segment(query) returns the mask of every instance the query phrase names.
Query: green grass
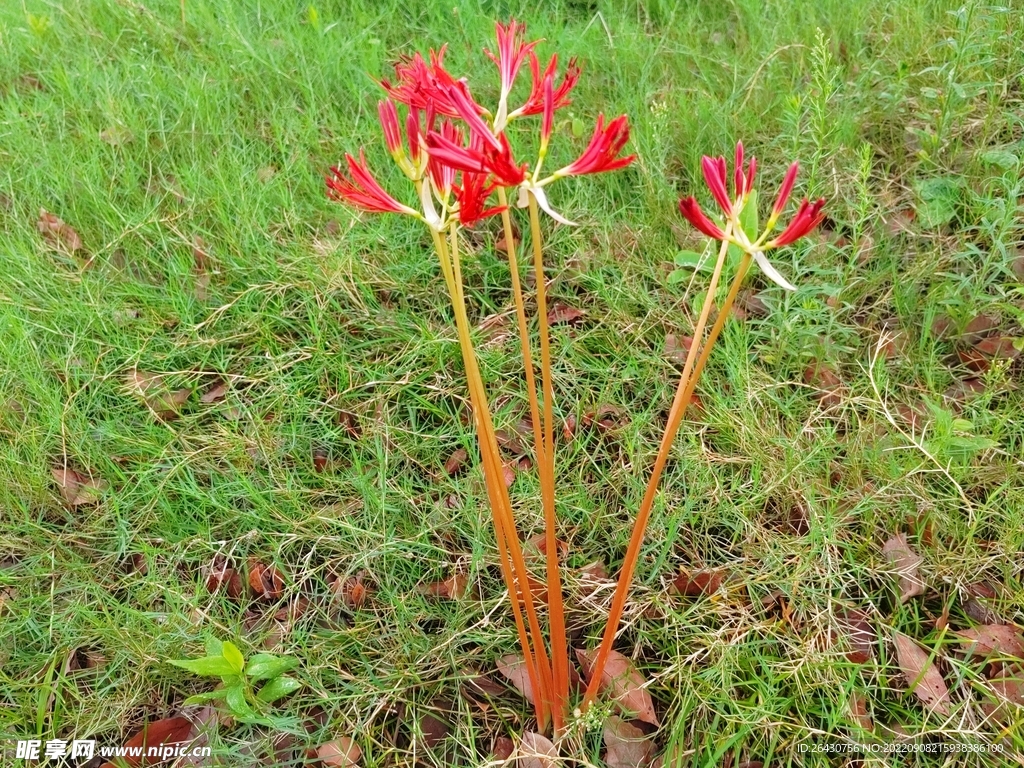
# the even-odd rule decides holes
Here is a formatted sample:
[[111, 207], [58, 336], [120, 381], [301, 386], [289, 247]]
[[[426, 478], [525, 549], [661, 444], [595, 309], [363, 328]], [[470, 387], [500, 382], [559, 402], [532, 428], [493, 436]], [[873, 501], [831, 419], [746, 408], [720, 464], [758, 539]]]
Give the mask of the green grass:
[[[459, 446], [476, 456], [451, 309], [425, 232], [396, 217], [355, 216], [324, 198], [323, 171], [362, 144], [387, 187], [402, 188], [379, 139], [375, 82], [401, 53], [449, 42], [451, 69], [470, 72], [479, 99], [497, 96], [485, 46], [495, 18], [526, 17], [546, 53], [579, 54], [585, 72], [570, 109], [574, 118], [629, 113], [638, 161], [623, 172], [556, 187], [551, 202], [582, 227], [553, 229], [547, 245], [553, 298], [588, 311], [581, 325], [553, 332], [558, 418], [616, 405], [625, 415], [613, 436], [582, 426], [558, 453], [560, 537], [570, 542], [569, 609], [575, 646], [596, 644], [611, 594], [582, 592], [577, 568], [598, 559], [617, 570], [677, 378], [663, 339], [688, 332], [699, 308], [699, 283], [668, 281], [675, 253], [703, 246], [674, 208], [680, 193], [701, 193], [699, 156], [728, 152], [739, 137], [759, 158], [764, 199], [795, 157], [803, 164], [800, 190], [829, 198], [830, 230], [780, 253], [777, 264], [801, 290], [789, 295], [753, 276], [770, 314], [727, 326], [699, 389], [704, 412], [685, 423], [661, 487], [618, 649], [635, 659], [650, 681], [663, 726], [656, 739], [686, 766], [723, 766], [725, 756], [795, 766], [838, 764], [799, 745], [866, 739], [848, 715], [851, 691], [867, 701], [883, 743], [887, 725], [933, 740], [1002, 744], [1003, 755], [915, 755], [913, 764], [1015, 765], [1024, 753], [1024, 709], [1013, 709], [1002, 726], [983, 717], [984, 666], [962, 658], [933, 621], [948, 605], [951, 631], [968, 627], [967, 586], [986, 579], [1001, 591], [991, 606], [1002, 621], [1024, 624], [1024, 430], [1019, 361], [986, 372], [983, 392], [960, 404], [944, 393], [971, 374], [955, 357], [971, 319], [992, 313], [999, 334], [1022, 337], [1021, 265], [1024, 44], [1017, 11], [929, 1], [556, 3], [535, 19], [516, 3], [320, 3], [314, 19], [303, 2], [187, 3], [184, 26], [177, 1], [25, 3], [0, 7], [0, 737], [121, 740], [208, 685], [165, 661], [200, 654], [207, 635], [234, 640], [248, 655], [269, 644], [300, 658], [304, 689], [277, 708], [285, 717], [324, 712], [302, 746], [352, 734], [370, 766], [483, 764], [495, 737], [527, 731], [529, 707], [512, 693], [479, 706], [465, 696], [466, 680], [517, 648], [499, 577], [479, 466], [451, 479], [442, 466]], [[901, 680], [890, 639], [896, 629], [935, 649], [954, 700], [954, 718], [929, 716]], [[490, 224], [474, 237], [465, 276], [472, 321], [512, 311], [507, 269]], [[270, 606], [206, 591], [207, 570], [216, 556], [276, 564], [287, 577], [286, 599]], [[513, 328], [480, 350], [498, 426], [511, 429], [527, 410]], [[881, 543], [903, 530], [922, 557], [928, 594], [900, 606]], [[301, 765], [273, 755], [267, 729], [223, 725], [212, 743], [223, 764]], [[844, 606], [867, 610], [880, 637], [873, 662], [853, 665], [834, 642]], [[132, 369], [160, 374], [169, 389], [193, 391], [178, 419], [161, 421], [125, 382]], [[731, 578], [715, 596], [680, 599], [666, 589], [678, 569], [727, 568]], [[98, 504], [70, 507], [61, 497], [50, 468], [67, 466], [108, 483]], [[35, 229], [41, 207], [75, 227], [86, 255], [53, 250]], [[363, 572], [372, 593], [363, 608], [348, 611], [331, 592], [327, 576]], [[523, 471], [512, 488], [526, 534], [540, 531], [539, 484]], [[465, 571], [472, 587], [464, 600], [436, 600], [417, 588]], [[843, 387], [827, 400], [804, 377], [816, 359], [835, 368]], [[429, 749], [417, 737], [426, 712], [445, 718], [450, 735]], [[279, 623], [272, 613], [300, 595], [310, 602], [301, 618]], [[581, 150], [566, 124], [559, 129], [553, 163]], [[76, 648], [103, 656], [102, 665], [75, 671], [65, 663]], [[193, 238], [206, 244], [209, 286], [196, 279]], [[580, 738], [578, 759], [599, 760], [600, 733]], [[202, 404], [199, 396], [222, 379], [231, 384], [223, 401]], [[895, 357], [875, 356], [884, 333], [900, 335]], [[950, 335], [932, 333], [935, 318], [949, 318]], [[790, 615], [761, 602], [776, 592]], [[807, 528], [787, 524], [797, 508]], [[914, 429], [904, 408], [922, 411]]]

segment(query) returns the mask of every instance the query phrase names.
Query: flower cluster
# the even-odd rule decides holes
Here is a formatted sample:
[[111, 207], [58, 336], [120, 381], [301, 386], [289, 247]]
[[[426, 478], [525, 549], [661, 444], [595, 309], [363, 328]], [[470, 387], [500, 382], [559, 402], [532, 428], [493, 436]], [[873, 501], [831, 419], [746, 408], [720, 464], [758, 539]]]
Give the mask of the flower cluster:
[[[557, 111], [570, 104], [570, 94], [580, 78], [580, 69], [575, 59], [570, 59], [556, 86], [559, 59], [555, 54], [543, 69], [535, 51], [538, 41], [524, 41], [525, 25], [513, 21], [496, 25], [497, 50], [484, 52], [497, 65], [500, 81], [499, 103], [493, 113], [474, 100], [466, 80], [454, 77], [444, 66], [445, 49], [403, 58], [395, 66], [395, 78], [379, 81], [388, 96], [379, 102], [378, 110], [386, 145], [396, 164], [415, 186], [421, 207], [406, 206], [382, 188], [370, 172], [361, 149], [358, 160], [346, 154], [347, 169], [332, 167], [326, 183], [330, 197], [366, 211], [399, 213], [419, 218], [438, 233], [455, 223], [466, 226], [503, 211], [504, 207], [487, 205], [490, 195], [499, 187], [518, 190], [517, 203], [524, 208], [531, 193], [540, 207], [561, 223], [572, 224], [550, 207], [543, 188], [557, 179], [619, 169], [631, 163], [635, 156], [619, 156], [630, 135], [625, 115], [606, 123], [600, 114], [589, 144], [577, 160], [545, 176], [540, 175]], [[505, 130], [514, 119], [531, 115], [542, 115], [539, 156], [533, 165], [516, 160]], [[511, 110], [509, 103], [518, 73], [528, 63], [532, 79], [529, 95], [519, 107]], [[406, 106], [404, 145], [402, 126], [396, 103]]]
[[765, 228], [760, 234], [744, 232], [740, 216], [751, 195], [756, 174], [756, 158], [752, 158], [744, 171], [744, 146], [739, 142], [736, 147], [732, 196], [729, 195], [727, 162], [724, 157], [713, 158], [706, 156], [702, 157], [702, 171], [710, 193], [723, 212], [726, 224], [724, 228], [711, 219], [701, 208], [693, 195], [679, 201], [680, 212], [698, 231], [711, 238], [732, 243], [751, 255], [766, 276], [787, 290], [796, 290], [769, 262], [764, 252], [790, 244], [811, 232], [823, 219], [824, 198], [812, 203], [804, 197], [789, 225], [776, 237], [768, 239], [784, 209], [794, 186], [799, 167], [797, 162], [792, 163], [785, 176]]

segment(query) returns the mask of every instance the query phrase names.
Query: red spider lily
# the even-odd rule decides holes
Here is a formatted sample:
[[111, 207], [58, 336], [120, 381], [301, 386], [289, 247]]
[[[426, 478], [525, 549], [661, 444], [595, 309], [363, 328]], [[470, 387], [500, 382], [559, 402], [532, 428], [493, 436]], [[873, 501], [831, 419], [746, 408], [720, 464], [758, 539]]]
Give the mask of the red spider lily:
[[699, 231], [709, 237], [719, 240], [725, 240], [725, 233], [703, 212], [695, 198], [691, 196], [679, 201], [679, 209], [682, 215]]
[[542, 121], [541, 133], [540, 154], [545, 154], [553, 128], [553, 124], [555, 107], [553, 88], [553, 76], [549, 75], [545, 77], [543, 86], [544, 106]]
[[[427, 167], [434, 188], [440, 197], [445, 198], [451, 191], [457, 169], [444, 162], [428, 150], [429, 158]], [[462, 147], [462, 132], [449, 120], [444, 120], [441, 125], [441, 130], [438, 135], [452, 145]]]
[[771, 227], [781, 214], [790, 195], [794, 185], [799, 168], [799, 162], [793, 162], [789, 168], [785, 176], [772, 210], [771, 217], [769, 221], [769, 227]]
[[726, 215], [731, 216], [733, 207], [732, 202], [729, 198], [726, 183], [727, 168], [723, 157], [713, 158], [705, 155], [702, 159], [702, 168], [705, 181], [715, 200]]
[[[525, 104], [513, 114], [520, 115], [533, 115], [542, 113], [544, 109], [544, 96], [543, 89], [545, 79], [550, 76], [553, 80], [557, 64], [557, 54], [553, 55], [543, 74], [540, 71], [539, 61], [531, 50], [530, 55], [530, 64], [532, 76], [532, 90]], [[553, 96], [554, 109], [557, 111], [571, 103], [569, 95], [576, 85], [579, 79], [581, 70], [577, 63], [577, 59], [573, 57], [569, 61], [561, 82], [558, 87], [554, 89]]]
[[401, 156], [403, 152], [400, 127], [396, 107], [390, 99], [385, 99], [378, 102], [378, 112], [388, 150], [396, 159]]
[[595, 129], [588, 146], [577, 160], [555, 173], [556, 177], [580, 175], [615, 170], [629, 165], [637, 156], [616, 157], [629, 138], [629, 129], [627, 117], [623, 115], [613, 120], [605, 127], [603, 115], [599, 115]]
[[485, 209], [486, 200], [496, 187], [494, 183], [487, 183], [487, 174], [462, 172], [462, 184], [453, 186], [453, 191], [458, 204], [458, 215], [460, 223], [464, 226], [470, 226], [481, 219], [498, 214], [506, 210], [506, 206], [497, 206]]
[[766, 244], [765, 248], [773, 248], [785, 246], [805, 236], [818, 226], [825, 216], [822, 210], [826, 201], [822, 198], [812, 203], [805, 197], [801, 203], [796, 214], [790, 223], [781, 234]]
[[459, 117], [458, 112], [447, 94], [447, 89], [459, 82], [443, 68], [443, 60], [447, 46], [445, 45], [436, 53], [432, 48], [429, 53], [429, 65], [418, 52], [411, 57], [403, 57], [395, 66], [396, 80], [394, 84], [386, 78], [379, 82], [391, 98], [412, 108], [423, 110], [430, 108], [441, 114], [451, 117]]
[[517, 166], [511, 154], [511, 149], [504, 133], [496, 139], [491, 135], [492, 143], [479, 133], [473, 133], [474, 140], [479, 135], [484, 141], [472, 142], [468, 148], [452, 141], [435, 131], [431, 131], [427, 136], [428, 151], [432, 158], [457, 170], [473, 173], [492, 173], [499, 184], [506, 187], [513, 187], [522, 183], [526, 177], [526, 165]]
[[345, 155], [350, 175], [346, 175], [337, 167], [332, 167], [326, 181], [330, 198], [370, 212], [399, 213], [421, 217], [417, 211], [397, 201], [384, 190], [374, 178], [368, 169], [362, 149], [358, 163], [349, 153]]
[[514, 81], [527, 56], [531, 55], [536, 42], [524, 43], [522, 39], [527, 26], [512, 19], [506, 27], [496, 22], [496, 32], [498, 55], [496, 56], [486, 49], [484, 51], [487, 56], [498, 65], [501, 83], [501, 103], [505, 103]]
[[744, 153], [744, 149], [741, 141], [737, 142], [734, 169], [734, 195], [737, 200], [745, 199], [753, 189], [753, 185], [756, 174], [757, 161], [755, 157], [751, 157], [750, 162], [745, 174], [743, 169]]

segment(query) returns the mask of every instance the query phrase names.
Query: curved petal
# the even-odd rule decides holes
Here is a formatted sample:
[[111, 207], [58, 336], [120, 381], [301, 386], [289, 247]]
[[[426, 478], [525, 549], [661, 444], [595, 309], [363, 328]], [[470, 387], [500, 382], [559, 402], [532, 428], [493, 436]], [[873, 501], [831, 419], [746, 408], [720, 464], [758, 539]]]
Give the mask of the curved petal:
[[558, 222], [568, 226], [578, 226], [577, 224], [565, 218], [552, 209], [546, 197], [546, 194], [542, 188], [530, 186], [527, 190], [534, 195], [540, 208], [553, 219]]
[[768, 260], [762, 251], [755, 251], [753, 255], [754, 260], [768, 278], [786, 290], [793, 291], [797, 291], [796, 287], [787, 281], [774, 267]]

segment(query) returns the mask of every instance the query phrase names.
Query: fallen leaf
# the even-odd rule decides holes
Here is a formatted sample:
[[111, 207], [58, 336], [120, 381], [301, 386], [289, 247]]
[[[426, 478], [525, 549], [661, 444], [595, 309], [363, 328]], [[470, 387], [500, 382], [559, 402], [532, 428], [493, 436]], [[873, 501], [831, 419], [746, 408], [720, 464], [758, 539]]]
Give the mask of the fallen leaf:
[[[619, 652], [612, 650], [609, 655], [601, 677], [600, 689], [611, 696], [621, 709], [642, 721], [657, 726], [658, 722], [651, 696], [645, 687], [646, 683], [643, 677], [635, 668], [630, 660]], [[586, 677], [590, 681], [592, 662], [598, 651], [587, 651], [583, 649], [576, 649], [576, 654]]]
[[[189, 741], [192, 737], [193, 725], [191, 721], [184, 717], [179, 716], [160, 720], [148, 723], [124, 745], [126, 752], [134, 751], [134, 748], [140, 748], [141, 754], [133, 755], [128, 754], [120, 759], [130, 768], [137, 768], [141, 765], [147, 751], [154, 747], [178, 745]], [[116, 768], [111, 762], [105, 762], [101, 768]]]
[[225, 382], [221, 381], [213, 386], [201, 395], [200, 402], [204, 404], [210, 404], [218, 402], [224, 398], [229, 389], [229, 385]]
[[275, 566], [268, 566], [254, 558], [250, 558], [249, 563], [248, 583], [255, 597], [274, 601], [279, 599], [284, 595], [285, 582], [283, 576]]
[[453, 476], [459, 472], [463, 467], [468, 458], [468, 451], [464, 448], [459, 448], [451, 454], [444, 466], [445, 471], [449, 476]]
[[313, 453], [313, 467], [315, 472], [322, 473], [328, 469], [329, 463], [329, 457], [327, 451], [322, 448], [314, 448]]
[[739, 292], [735, 300], [735, 305], [743, 310], [745, 314], [752, 317], [761, 318], [766, 317], [769, 313], [769, 308], [762, 298], [760, 293], [755, 293], [750, 289], [745, 289]]
[[1019, 629], [1011, 625], [996, 624], [994, 625], [985, 625], [962, 631], [956, 632], [960, 642], [968, 644], [965, 653], [969, 656], [973, 654], [984, 656], [996, 654], [1024, 659], [1024, 640]]
[[235, 568], [229, 566], [228, 561], [222, 558], [216, 558], [211, 565], [206, 584], [209, 593], [215, 593], [223, 588], [225, 593], [229, 598], [237, 599], [243, 595], [243, 585], [242, 578]]
[[523, 657], [511, 654], [499, 658], [496, 663], [496, 667], [501, 674], [506, 677], [516, 690], [531, 704], [535, 704], [532, 686]]
[[680, 365], [684, 365], [688, 353], [693, 342], [693, 338], [688, 336], [677, 336], [674, 334], [666, 334], [664, 342], [664, 355], [671, 361]]
[[981, 707], [986, 715], [996, 721], [1008, 726], [1014, 718], [1019, 718], [1019, 711], [1024, 708], [1024, 669], [1016, 665], [1003, 665], [988, 682], [994, 695], [988, 696], [981, 703]]
[[804, 382], [817, 390], [816, 397], [822, 405], [829, 407], [841, 404], [843, 400], [843, 388], [841, 379], [835, 369], [831, 364], [821, 361], [815, 361], [804, 370]]
[[851, 718], [864, 730], [869, 732], [873, 730], [873, 721], [868, 711], [867, 705], [865, 697], [856, 691], [852, 691], [850, 695], [849, 706]]
[[55, 249], [73, 254], [83, 248], [83, 243], [77, 231], [55, 215], [41, 208], [37, 228], [43, 238]]
[[512, 739], [505, 736], [499, 736], [495, 739], [492, 751], [492, 755], [495, 761], [504, 761], [509, 759], [513, 754], [515, 750], [515, 745]]
[[895, 565], [897, 569], [901, 603], [905, 603], [910, 599], [925, 592], [925, 586], [919, 575], [918, 570], [924, 559], [913, 551], [908, 542], [905, 534], [900, 534], [886, 541], [881, 550], [889, 563]]
[[529, 452], [519, 437], [505, 430], [500, 429], [495, 431], [495, 439], [498, 445], [515, 457], [526, 456]]
[[450, 599], [460, 599], [465, 596], [469, 585], [469, 578], [467, 573], [456, 573], [447, 579], [421, 586], [419, 590], [422, 594]]
[[967, 342], [977, 342], [999, 327], [1000, 321], [1000, 316], [993, 314], [983, 314], [977, 316], [970, 321], [964, 329], [962, 336]]
[[421, 744], [428, 750], [432, 749], [442, 742], [450, 733], [450, 727], [445, 721], [434, 715], [429, 713], [425, 713], [420, 717], [419, 724], [419, 728], [422, 738]]
[[929, 710], [947, 716], [950, 711], [950, 699], [947, 687], [938, 668], [931, 661], [928, 652], [922, 648], [911, 638], [894, 630], [893, 636], [898, 662], [908, 687]]
[[628, 414], [623, 408], [612, 404], [605, 404], [598, 407], [595, 411], [583, 415], [583, 423], [587, 426], [596, 426], [601, 433], [608, 434], [613, 434], [628, 423]]
[[502, 462], [502, 473], [505, 486], [507, 489], [514, 483], [516, 476], [516, 470], [517, 462]]
[[607, 768], [647, 768], [653, 759], [654, 745], [641, 729], [613, 715], [606, 719], [603, 730], [603, 740], [607, 749], [604, 759]]
[[586, 315], [586, 311], [572, 307], [560, 302], [556, 302], [550, 309], [547, 316], [548, 323], [551, 325], [566, 324], [572, 324]]
[[126, 376], [126, 382], [129, 389], [134, 395], [141, 398], [146, 405], [161, 419], [167, 420], [175, 417], [180, 411], [181, 407], [191, 396], [193, 390], [185, 388], [169, 392], [164, 383], [163, 377], [154, 373], [133, 369]]
[[955, 382], [944, 391], [944, 396], [949, 399], [962, 403], [970, 399], [974, 396], [979, 395], [985, 392], [986, 386], [982, 380], [977, 378], [971, 378]]
[[683, 571], [672, 581], [672, 587], [677, 594], [690, 597], [714, 594], [720, 589], [724, 581], [724, 572], [720, 570], [699, 570], [694, 572]]
[[1017, 347], [1021, 343], [1021, 339], [1003, 336], [992, 336], [981, 340], [975, 345], [975, 349], [982, 354], [992, 358], [1000, 358], [1012, 360], [1017, 358], [1022, 351]]
[[538, 733], [528, 732], [523, 734], [517, 761], [518, 768], [556, 768], [558, 764], [558, 753], [551, 741]]
[[571, 441], [574, 437], [577, 425], [576, 417], [573, 414], [564, 419], [562, 432], [563, 436], [566, 441]]
[[351, 738], [346, 736], [342, 736], [337, 739], [320, 745], [316, 750], [316, 756], [324, 766], [332, 768], [354, 768], [358, 766], [362, 755], [360, 746]]
[[966, 349], [957, 349], [957, 356], [961, 364], [970, 371], [977, 373], [983, 373], [989, 369], [990, 365], [990, 360], [978, 350], [971, 348]]
[[97, 503], [108, 486], [105, 480], [92, 478], [69, 468], [56, 468], [51, 468], [51, 474], [65, 500], [72, 506], [89, 505]]
[[343, 579], [336, 579], [332, 585], [336, 595], [340, 597], [345, 606], [353, 610], [359, 609], [366, 601], [368, 590], [364, 583], [365, 571], [360, 571], [353, 576], [349, 576]]

